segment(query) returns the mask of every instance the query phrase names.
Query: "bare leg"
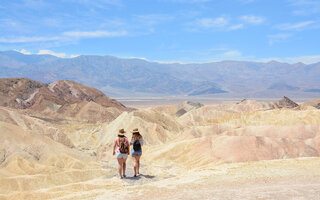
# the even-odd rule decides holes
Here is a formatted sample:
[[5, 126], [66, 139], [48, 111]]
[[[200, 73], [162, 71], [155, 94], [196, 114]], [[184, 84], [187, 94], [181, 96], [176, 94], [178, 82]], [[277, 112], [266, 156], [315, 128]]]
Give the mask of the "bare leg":
[[123, 164], [122, 163], [122, 159], [118, 158], [117, 161], [118, 159], [118, 170], [120, 178], [122, 178], [122, 168]]
[[137, 174], [141, 174], [139, 173], [140, 165], [140, 157], [142, 156], [138, 156], [136, 157], [137, 163]]
[[136, 156], [134, 156], [132, 157], [134, 169], [134, 176], [138, 175], [137, 174], [137, 161]]
[[123, 176], [126, 177], [126, 159], [122, 159], [123, 161]]

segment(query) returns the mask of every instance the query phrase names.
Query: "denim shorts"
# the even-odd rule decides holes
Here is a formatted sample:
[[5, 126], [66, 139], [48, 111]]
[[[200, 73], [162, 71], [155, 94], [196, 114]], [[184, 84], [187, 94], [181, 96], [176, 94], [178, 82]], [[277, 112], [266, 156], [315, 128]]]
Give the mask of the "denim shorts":
[[127, 159], [128, 155], [129, 154], [125, 154], [118, 152], [117, 151], [116, 155], [119, 160], [119, 158], [122, 159]]
[[134, 151], [132, 148], [131, 153], [131, 155], [134, 156], [141, 156], [142, 154], [142, 150], [138, 151]]

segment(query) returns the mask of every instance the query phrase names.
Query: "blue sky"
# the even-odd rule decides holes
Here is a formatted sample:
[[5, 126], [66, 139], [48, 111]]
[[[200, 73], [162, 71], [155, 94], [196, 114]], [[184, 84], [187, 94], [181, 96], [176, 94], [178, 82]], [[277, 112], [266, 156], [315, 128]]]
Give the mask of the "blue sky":
[[65, 58], [81, 55], [111, 55], [126, 58], [135, 57], [155, 61], [169, 62], [176, 61], [187, 63], [192, 62], [205, 62], [223, 60], [248, 60], [261, 61], [276, 60], [293, 63], [301, 61], [307, 63], [320, 62], [320, 0], [178, 0], [56, 0], [52, 1], [38, 0], [0, 0], [0, 51], [9, 50], [15, 50], [28, 54], [51, 54]]

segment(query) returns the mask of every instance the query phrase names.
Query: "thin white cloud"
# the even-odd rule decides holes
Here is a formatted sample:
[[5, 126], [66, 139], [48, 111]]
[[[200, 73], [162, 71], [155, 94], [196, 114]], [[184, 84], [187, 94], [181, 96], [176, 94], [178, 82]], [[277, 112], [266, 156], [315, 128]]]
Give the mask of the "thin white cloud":
[[142, 60], [149, 61], [147, 58], [143, 57], [129, 57], [126, 59], [138, 59]]
[[231, 51], [227, 51], [221, 54], [222, 59], [235, 59], [241, 57], [242, 57], [242, 53], [240, 51], [236, 50], [229, 50]]
[[99, 27], [104, 29], [107, 28], [118, 28], [127, 26], [126, 22], [124, 20], [117, 18], [113, 19], [108, 19], [102, 20], [102, 22], [99, 26]]
[[30, 10], [31, 8], [31, 10], [35, 10], [44, 9], [50, 7], [50, 2], [46, 1], [32, 0], [23, 0], [19, 3], [16, 3], [15, 6]]
[[222, 17], [217, 17], [219, 18], [204, 18], [198, 19], [195, 23], [196, 26], [208, 29], [213, 28], [222, 28], [226, 26], [229, 22], [226, 18]]
[[43, 19], [42, 20], [43, 24], [44, 24], [49, 27], [54, 27], [58, 28], [56, 27], [62, 27], [60, 26], [64, 23], [61, 19], [57, 18], [45, 18]]
[[103, 31], [97, 30], [99, 31], [74, 31], [64, 32], [63, 35], [65, 36], [79, 38], [89, 38], [106, 37], [115, 37], [124, 36], [128, 34], [126, 31]]
[[159, 0], [162, 1], [170, 2], [179, 3], [203, 3], [211, 1], [212, 0]]
[[290, 3], [291, 1], [291, 5], [297, 6], [310, 5], [315, 5], [319, 4], [319, 1], [315, 0], [289, 0]]
[[66, 54], [64, 53], [57, 53], [50, 50], [38, 50], [40, 51], [36, 54], [41, 55], [51, 55], [62, 58], [66, 57]]
[[265, 18], [257, 16], [249, 15], [245, 15], [247, 16], [242, 16], [238, 18], [239, 20], [243, 22], [231, 25], [232, 19], [224, 17], [210, 18], [201, 18], [194, 21], [186, 25], [188, 25], [189, 26], [187, 30], [192, 31], [203, 31], [209, 29], [214, 30], [227, 31], [231, 31], [238, 30], [244, 28], [246, 24], [257, 25], [263, 23], [265, 20]]
[[288, 33], [281, 33], [277, 34], [269, 35], [267, 36], [269, 40], [269, 45], [272, 45], [276, 43], [285, 41], [286, 40], [292, 36], [292, 34]]
[[66, 1], [74, 3], [86, 5], [86, 6], [91, 7], [104, 8], [102, 9], [109, 8], [109, 6], [122, 6], [123, 4], [121, 0], [63, 0]]
[[244, 57], [241, 51], [235, 49], [225, 48], [212, 48], [208, 50], [208, 53], [206, 57], [207, 57], [207, 61], [206, 62], [216, 61], [231, 60], [246, 60], [247, 58], [248, 57]]
[[239, 18], [244, 22], [249, 24], [253, 24], [255, 25], [263, 23], [266, 20], [263, 17], [251, 15], [246, 15]]
[[124, 36], [128, 35], [128, 32], [123, 30], [124, 31], [112, 31], [98, 30], [96, 31], [73, 31], [63, 32], [62, 35], [58, 36], [54, 36], [54, 37], [50, 36], [44, 37], [46, 36], [42, 36], [36, 37], [38, 36], [32, 37], [27, 36], [9, 37], [0, 37], [0, 43], [27, 43], [38, 42], [59, 41], [70, 41], [74, 40], [74, 38], [78, 39], [83, 38], [88, 38], [109, 37], [117, 37]]
[[292, 13], [295, 15], [307, 15], [309, 13], [308, 10], [298, 9], [300, 10], [294, 10]]
[[31, 52], [28, 52], [28, 51], [24, 49], [18, 50], [15, 49], [15, 51], [19, 52], [26, 55], [31, 55]]
[[[48, 50], [42, 49], [44, 50], [39, 50], [38, 53], [35, 54], [40, 55], [52, 55], [57, 57], [64, 58], [66, 57], [66, 53], [60, 53], [54, 52], [50, 50]], [[32, 55], [32, 53], [24, 49], [18, 50], [14, 49], [14, 51], [16, 51], [26, 55]], [[70, 55], [70, 58], [74, 58], [80, 56], [78, 55]]]
[[81, 56], [79, 55], [70, 55], [70, 58], [75, 58]]
[[258, 0], [237, 0], [240, 1], [242, 3], [247, 4], [252, 3]]
[[234, 30], [242, 29], [244, 27], [243, 24], [238, 24], [231, 26], [227, 29], [231, 31]]
[[17, 21], [10, 19], [0, 19], [0, 27], [7, 28], [14, 28], [21, 27], [20, 23]]
[[225, 47], [216, 47], [208, 49], [209, 52], [220, 51], [229, 51], [229, 49]]
[[152, 25], [158, 24], [163, 22], [167, 22], [173, 20], [174, 18], [174, 16], [165, 14], [151, 14], [147, 15], [138, 15], [134, 17], [136, 17], [135, 20], [141, 24], [149, 26], [154, 26]]
[[287, 39], [287, 38], [292, 36], [292, 34], [281, 33], [279, 34], [269, 35], [268, 37], [272, 39]]
[[311, 64], [320, 62], [320, 55], [308, 55], [306, 56], [292, 57], [276, 58], [270, 58], [260, 59], [259, 61], [265, 62], [274, 61], [284, 62], [292, 64], [292, 63], [296, 63], [301, 62], [307, 64]]
[[99, 31], [73, 31], [63, 32], [62, 35], [58, 36], [50, 37], [52, 36], [44, 37], [46, 36], [32, 37], [27, 36], [9, 37], [0, 37], [0, 43], [32, 43], [39, 42], [60, 41], [71, 41], [75, 39], [88, 38], [115, 37], [119, 37], [128, 35], [127, 31], [101, 31], [97, 30]]
[[59, 40], [62, 38], [60, 37], [32, 37], [24, 36], [21, 36], [17, 37], [9, 37], [11, 38], [0, 37], [0, 43], [24, 43], [35, 42], [39, 42], [54, 41]]
[[288, 23], [277, 25], [276, 28], [280, 30], [301, 30], [310, 26], [311, 25], [317, 23], [314, 21], [303, 21], [305, 22], [292, 23]]
[[294, 15], [311, 15], [320, 13], [320, 1], [318, 0], [289, 0], [290, 5], [296, 8], [293, 12]]

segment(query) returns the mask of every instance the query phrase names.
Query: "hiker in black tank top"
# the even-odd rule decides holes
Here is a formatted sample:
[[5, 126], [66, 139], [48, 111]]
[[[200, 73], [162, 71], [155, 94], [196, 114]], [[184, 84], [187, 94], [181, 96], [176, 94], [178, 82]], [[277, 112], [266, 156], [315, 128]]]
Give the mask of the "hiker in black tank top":
[[139, 132], [137, 128], [132, 130], [132, 138], [130, 144], [131, 145], [132, 145], [131, 153], [134, 167], [134, 176], [135, 178], [138, 174], [139, 175], [140, 164], [140, 160], [142, 153], [143, 138]]

